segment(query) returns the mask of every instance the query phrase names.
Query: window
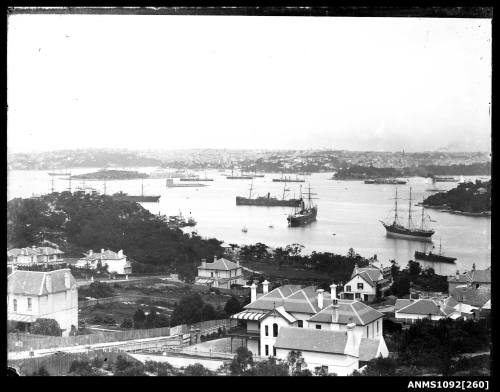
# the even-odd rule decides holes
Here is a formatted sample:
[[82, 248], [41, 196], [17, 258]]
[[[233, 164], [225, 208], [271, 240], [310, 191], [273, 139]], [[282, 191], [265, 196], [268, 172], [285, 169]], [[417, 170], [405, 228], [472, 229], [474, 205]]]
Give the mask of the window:
[[214, 273], [212, 271], [211, 273], [211, 277], [214, 277]]
[[303, 320], [298, 320], [298, 327], [303, 328]]
[[265, 336], [269, 336], [269, 329], [267, 324], [265, 327]]
[[269, 346], [267, 345], [265, 345], [265, 355], [268, 356], [269, 354]]
[[277, 337], [278, 335], [278, 326], [275, 322], [273, 325], [273, 337]]
[[351, 292], [351, 287], [352, 286], [348, 285], [345, 287], [345, 291], [347, 292]]
[[273, 347], [273, 356], [276, 356], [276, 349], [277, 348]]
[[316, 324], [316, 329], [321, 330], [321, 328], [322, 328], [320, 324]]
[[369, 326], [367, 326], [366, 334], [366, 338], [368, 338], [369, 330]]
[[17, 299], [14, 299], [13, 302], [13, 309], [16, 313], [17, 311]]
[[355, 298], [360, 298], [361, 297], [360, 293], [355, 293]]
[[363, 290], [363, 283], [358, 283], [357, 286], [358, 291], [359, 290]]
[[27, 298], [28, 307], [28, 311], [31, 311], [32, 309], [32, 298]]

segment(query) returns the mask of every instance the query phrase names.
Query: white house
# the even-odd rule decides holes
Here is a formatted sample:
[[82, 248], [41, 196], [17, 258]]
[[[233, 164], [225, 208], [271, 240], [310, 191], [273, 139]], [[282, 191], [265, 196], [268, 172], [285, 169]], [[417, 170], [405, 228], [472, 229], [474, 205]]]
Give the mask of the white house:
[[62, 262], [63, 260], [60, 256], [65, 253], [56, 248], [48, 247], [39, 247], [31, 246], [33, 247], [19, 248], [14, 248], [7, 251], [7, 261], [8, 265], [29, 265], [39, 263], [51, 263]]
[[123, 274], [128, 274], [132, 272], [132, 268], [130, 263], [127, 259], [122, 250], [115, 252], [108, 250], [101, 249], [101, 253], [95, 253], [91, 250], [89, 250], [88, 254], [83, 258], [78, 261], [75, 266], [79, 268], [97, 268], [99, 261], [102, 266], [108, 266], [108, 272], [112, 273]]
[[[322, 289], [317, 290], [312, 286], [303, 288], [297, 285], [285, 285], [268, 292], [269, 282], [264, 281], [262, 295], [257, 295], [257, 287], [254, 283], [251, 287], [251, 301], [242, 311], [230, 317], [241, 321], [244, 331], [235, 332], [232, 336], [244, 339], [246, 347], [256, 355], [264, 357], [273, 356], [282, 357], [292, 350], [307, 351], [306, 363], [309, 359], [311, 367], [328, 366], [329, 372], [340, 374], [347, 374], [359, 368], [359, 361], [366, 361], [379, 356], [388, 356], [388, 351], [383, 336], [382, 313], [359, 301], [336, 299], [336, 284], [330, 285], [331, 293], [327, 296]], [[308, 339], [315, 342], [322, 336], [337, 340], [333, 344], [341, 346], [341, 336], [347, 336], [348, 332], [354, 336], [357, 343], [349, 346], [348, 354], [338, 349], [326, 352], [315, 350], [313, 345], [302, 346], [301, 344]], [[364, 351], [366, 345], [377, 348], [377, 350]], [[281, 331], [285, 331], [294, 330], [282, 338]], [[365, 338], [367, 342], [360, 346], [361, 340]], [[322, 330], [325, 334], [315, 334]]]
[[69, 269], [60, 269], [48, 272], [40, 272], [16, 270], [8, 276], [7, 309], [7, 319], [10, 321], [24, 323], [28, 326], [39, 318], [55, 319], [63, 331], [63, 336], [67, 336], [71, 330], [72, 325], [78, 328], [78, 301], [77, 284]]
[[390, 275], [390, 268], [379, 268], [373, 265], [361, 268], [355, 265], [351, 278], [344, 286], [344, 291], [339, 296], [344, 299], [356, 299], [364, 301], [371, 301], [375, 299], [378, 289], [382, 297], [392, 284], [392, 278]]
[[198, 275], [195, 281], [195, 284], [206, 285], [212, 287], [230, 289], [232, 284], [244, 285], [246, 282], [243, 277], [242, 269], [238, 261], [235, 263], [224, 258], [218, 259], [215, 256], [213, 263], [207, 263], [205, 259], [202, 259], [202, 264], [198, 267]]

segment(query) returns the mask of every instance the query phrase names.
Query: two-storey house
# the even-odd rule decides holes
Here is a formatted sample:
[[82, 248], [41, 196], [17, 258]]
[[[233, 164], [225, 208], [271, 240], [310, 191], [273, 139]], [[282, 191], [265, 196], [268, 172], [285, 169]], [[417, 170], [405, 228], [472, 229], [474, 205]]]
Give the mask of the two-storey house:
[[[262, 294], [257, 295], [255, 283], [251, 287], [251, 302], [242, 311], [230, 317], [241, 321], [241, 330], [231, 334], [256, 355], [265, 357], [272, 356], [283, 358], [292, 350], [300, 350], [304, 358], [313, 371], [316, 367], [327, 366], [329, 372], [345, 375], [359, 368], [359, 362], [380, 356], [388, 356], [388, 351], [383, 336], [383, 314], [359, 301], [338, 299], [336, 293], [336, 285], [332, 283], [330, 296], [326, 296], [323, 290], [318, 290], [313, 286], [303, 288], [298, 285], [285, 285], [268, 292], [269, 282], [264, 281]], [[324, 339], [324, 347], [317, 346]], [[348, 333], [351, 338], [347, 346]], [[368, 346], [375, 349], [365, 350]]]
[[195, 281], [195, 284], [204, 285], [212, 287], [230, 289], [232, 284], [244, 285], [246, 282], [243, 277], [242, 269], [238, 261], [235, 263], [224, 258], [217, 259], [215, 256], [213, 263], [207, 263], [205, 259], [202, 259], [202, 263], [198, 268], [198, 275]]
[[103, 266], [107, 266], [110, 273], [124, 274], [130, 274], [132, 271], [132, 267], [130, 263], [127, 259], [126, 255], [124, 255], [123, 250], [119, 250], [118, 252], [114, 252], [110, 250], [101, 249], [101, 252], [94, 253], [93, 250], [89, 250], [89, 252], [75, 264], [76, 267], [83, 268], [89, 268], [96, 269], [99, 263]]
[[368, 267], [359, 268], [356, 264], [352, 273], [351, 278], [344, 286], [344, 291], [339, 296], [344, 299], [354, 299], [369, 302], [374, 300], [378, 294], [383, 297], [388, 289], [389, 289], [392, 283], [392, 277], [390, 273], [390, 268], [378, 268], [372, 264]]
[[41, 247], [31, 246], [33, 247], [19, 248], [14, 248], [7, 251], [7, 261], [8, 265], [29, 265], [39, 263], [58, 263], [63, 261], [61, 255], [65, 253], [56, 248], [48, 247]]
[[491, 293], [491, 267], [484, 270], [477, 270], [473, 264], [473, 269], [462, 274], [457, 271], [456, 276], [449, 276], [447, 280], [448, 282], [448, 293], [453, 296], [455, 289], [460, 288], [467, 287], [475, 290], [481, 293]]
[[40, 272], [16, 270], [8, 276], [7, 304], [7, 320], [14, 322], [23, 323], [28, 330], [30, 324], [40, 318], [55, 319], [63, 331], [63, 336], [67, 336], [71, 330], [72, 325], [78, 328], [78, 295], [76, 282], [69, 269], [61, 269], [48, 272]]

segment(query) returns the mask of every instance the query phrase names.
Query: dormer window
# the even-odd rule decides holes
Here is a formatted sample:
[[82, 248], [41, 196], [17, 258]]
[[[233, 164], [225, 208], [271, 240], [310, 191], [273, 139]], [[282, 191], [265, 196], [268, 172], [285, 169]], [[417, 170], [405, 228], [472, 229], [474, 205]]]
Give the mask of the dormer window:
[[298, 320], [297, 325], [299, 328], [303, 328], [303, 320]]
[[357, 286], [358, 291], [359, 290], [363, 290], [363, 283], [358, 283]]

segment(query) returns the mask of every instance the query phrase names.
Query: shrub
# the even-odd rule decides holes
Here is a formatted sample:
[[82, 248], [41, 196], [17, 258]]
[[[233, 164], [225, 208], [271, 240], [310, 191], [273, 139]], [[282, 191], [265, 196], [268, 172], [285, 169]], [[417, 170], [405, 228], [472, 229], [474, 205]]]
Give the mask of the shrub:
[[52, 319], [39, 318], [34, 323], [31, 328], [31, 334], [37, 334], [55, 336], [62, 336], [62, 331], [57, 321]]
[[124, 319], [120, 326], [122, 328], [129, 329], [133, 328], [133, 321], [131, 319], [125, 318], [127, 319]]
[[103, 320], [104, 324], [116, 324], [116, 323], [115, 319], [108, 315], [106, 315]]

